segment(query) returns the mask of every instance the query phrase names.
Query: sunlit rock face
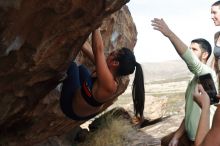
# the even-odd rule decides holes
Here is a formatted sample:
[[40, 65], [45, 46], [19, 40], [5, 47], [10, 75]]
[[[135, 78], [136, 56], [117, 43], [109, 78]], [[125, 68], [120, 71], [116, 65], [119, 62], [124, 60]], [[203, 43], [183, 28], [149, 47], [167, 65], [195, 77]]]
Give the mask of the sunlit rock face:
[[[129, 0], [32, 0], [0, 0], [0, 76], [0, 124], [1, 128], [0, 133], [0, 144], [7, 145], [32, 145], [40, 142], [51, 136], [64, 134], [81, 123], [70, 120], [65, 117], [61, 111], [59, 105], [59, 96], [60, 92], [56, 88], [58, 84], [62, 82], [65, 77], [65, 73], [70, 63], [78, 56], [79, 60], [86, 60], [84, 56], [80, 56], [79, 50], [83, 43], [89, 36], [92, 31], [100, 26], [104, 41], [106, 54], [110, 51], [122, 47], [127, 47], [133, 49], [135, 45], [137, 33], [136, 29], [127, 6], [124, 6]], [[117, 96], [123, 92], [127, 86], [129, 78], [125, 78], [121, 83], [120, 89]]]

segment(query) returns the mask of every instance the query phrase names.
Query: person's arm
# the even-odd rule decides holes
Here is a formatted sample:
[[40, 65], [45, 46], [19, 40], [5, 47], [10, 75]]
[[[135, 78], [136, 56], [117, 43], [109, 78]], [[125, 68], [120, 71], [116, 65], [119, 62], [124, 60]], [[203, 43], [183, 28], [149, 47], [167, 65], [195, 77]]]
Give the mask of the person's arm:
[[170, 40], [177, 52], [181, 57], [186, 51], [188, 47], [186, 44], [185, 45], [181, 39], [180, 41], [180, 39], [175, 33], [170, 30], [168, 26], [163, 19], [154, 18], [152, 21], [152, 25], [154, 29], [159, 31]]
[[210, 100], [208, 95], [203, 88], [202, 85], [198, 84], [199, 85], [196, 85], [194, 93], [193, 92], [194, 99], [200, 107], [201, 109], [201, 113], [200, 118], [196, 135], [195, 140], [195, 146], [199, 146], [201, 144], [209, 130], [210, 126], [209, 128], [210, 122], [209, 124], [210, 114]]
[[212, 126], [211, 128], [204, 139], [201, 145], [199, 146], [219, 146], [220, 144], [220, 137], [219, 139], [220, 135], [220, 108], [218, 104], [218, 106], [214, 116]]
[[93, 93], [96, 98], [104, 101], [109, 100], [104, 98], [107, 97], [108, 97], [115, 92], [117, 88], [117, 84], [115, 81], [113, 76], [108, 67], [104, 53], [104, 47], [101, 34], [100, 33], [99, 29], [97, 29], [92, 32], [92, 48], [95, 59], [96, 66], [97, 80], [97, 90]]
[[213, 57], [214, 59], [213, 58], [214, 62], [213, 60], [214, 64], [214, 69], [216, 73], [219, 73], [220, 69], [219, 70], [218, 59], [217, 57]]
[[210, 60], [208, 65], [214, 70], [215, 70], [215, 56], [212, 54], [214, 53], [212, 53], [209, 58], [209, 60]]
[[181, 125], [180, 126], [175, 133], [173, 137], [169, 143], [169, 146], [174, 146], [178, 145], [180, 137], [184, 134], [185, 130], [185, 119], [183, 119]]
[[154, 28], [154, 29], [159, 31], [170, 40], [173, 45], [175, 49], [179, 55], [184, 61], [187, 65], [187, 66], [192, 73], [196, 75], [200, 75], [201, 74], [206, 73], [206, 68], [205, 70], [204, 65], [188, 46], [182, 42], [182, 41], [175, 33], [171, 31], [163, 19], [154, 18], [156, 19], [152, 20], [152, 25]]
[[91, 45], [86, 41], [83, 45], [81, 49], [84, 54], [95, 64], [95, 61], [92, 49]]

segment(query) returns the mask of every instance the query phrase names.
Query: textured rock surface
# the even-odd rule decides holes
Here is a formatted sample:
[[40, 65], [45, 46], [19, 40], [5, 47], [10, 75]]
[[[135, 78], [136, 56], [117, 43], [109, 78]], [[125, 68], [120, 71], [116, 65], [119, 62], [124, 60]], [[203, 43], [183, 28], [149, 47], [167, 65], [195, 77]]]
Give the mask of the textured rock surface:
[[[77, 56], [80, 47], [92, 31], [103, 23], [102, 28], [102, 32], [104, 39], [107, 53], [114, 48], [124, 46], [133, 49], [136, 42], [136, 38], [137, 32], [127, 7], [120, 8], [130, 0], [60, 0], [56, 1], [52, 0], [7, 0], [9, 1], [0, 0], [0, 75], [0, 124], [1, 128], [0, 133], [0, 145], [32, 145], [46, 139], [51, 136], [58, 135], [65, 133], [80, 123], [74, 122], [65, 118], [60, 110], [58, 101], [59, 99], [59, 90], [53, 90], [62, 81], [65, 76], [65, 72], [70, 62]], [[129, 80], [124, 80], [121, 92], [123, 92]], [[113, 13], [118, 10], [118, 13]]]

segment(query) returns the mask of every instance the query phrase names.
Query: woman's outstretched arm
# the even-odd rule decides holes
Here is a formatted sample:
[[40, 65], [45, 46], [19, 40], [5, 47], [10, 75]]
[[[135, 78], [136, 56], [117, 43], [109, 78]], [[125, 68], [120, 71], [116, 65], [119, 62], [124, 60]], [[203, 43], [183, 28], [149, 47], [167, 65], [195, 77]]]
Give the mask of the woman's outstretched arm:
[[95, 63], [94, 54], [93, 53], [91, 45], [86, 41], [83, 45], [81, 49], [84, 54], [93, 62], [94, 65]]
[[97, 29], [93, 31], [92, 36], [92, 48], [95, 60], [97, 77], [97, 89], [99, 90], [96, 90], [95, 96], [101, 100], [106, 101], [105, 97], [108, 97], [115, 93], [115, 92], [117, 88], [117, 84], [114, 79], [113, 75], [109, 68], [107, 64], [105, 55], [104, 54], [104, 47], [102, 37], [99, 29]]

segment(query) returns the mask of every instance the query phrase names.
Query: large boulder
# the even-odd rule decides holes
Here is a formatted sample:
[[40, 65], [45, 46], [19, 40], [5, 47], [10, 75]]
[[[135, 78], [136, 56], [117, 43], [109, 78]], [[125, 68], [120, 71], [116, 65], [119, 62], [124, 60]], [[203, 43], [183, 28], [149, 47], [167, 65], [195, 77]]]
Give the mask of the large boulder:
[[[40, 142], [52, 136], [66, 133], [78, 125], [83, 123], [70, 120], [64, 116], [59, 107], [59, 96], [60, 92], [56, 87], [62, 82], [65, 77], [65, 73], [71, 61], [76, 58], [83, 43], [89, 36], [91, 32], [102, 24], [102, 32], [107, 52], [116, 48], [123, 46], [133, 49], [136, 42], [136, 29], [128, 9], [125, 5], [129, 0], [33, 0], [0, 0], [0, 75], [0, 124], [1, 128], [0, 133], [0, 145], [32, 145]], [[121, 87], [120, 94], [124, 91], [128, 83], [128, 79], [125, 79]]]

